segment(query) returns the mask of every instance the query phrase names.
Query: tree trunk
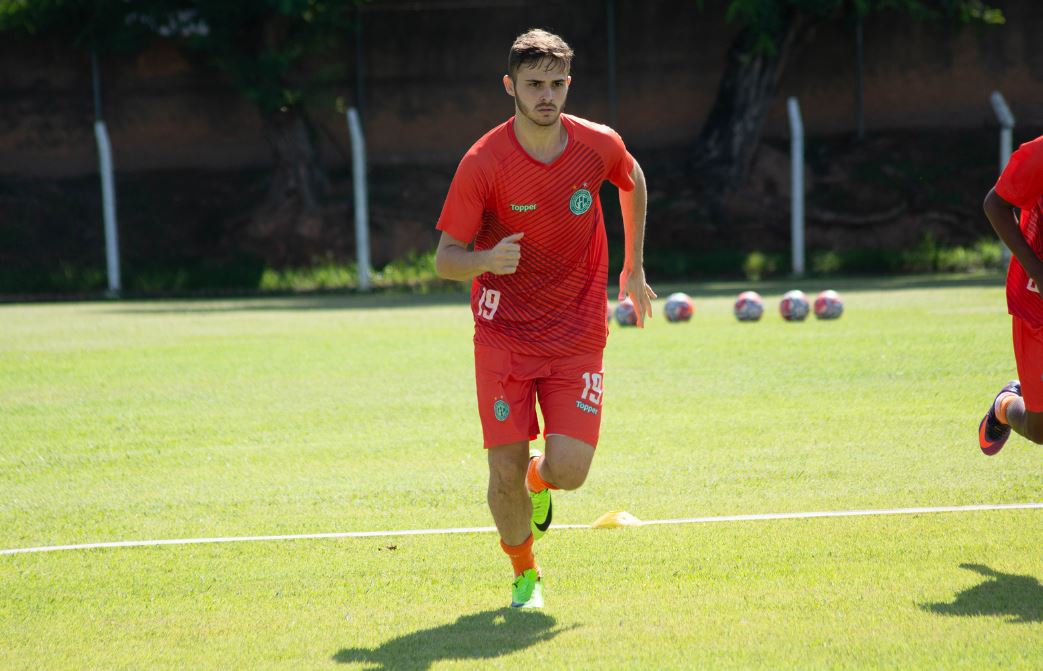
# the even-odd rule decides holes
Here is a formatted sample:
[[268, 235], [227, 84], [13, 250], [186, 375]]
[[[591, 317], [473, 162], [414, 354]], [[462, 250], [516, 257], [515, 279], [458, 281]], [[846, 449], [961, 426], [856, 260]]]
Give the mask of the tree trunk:
[[302, 108], [295, 106], [264, 114], [264, 130], [273, 153], [275, 164], [267, 194], [254, 211], [250, 232], [267, 252], [268, 260], [278, 263], [304, 263], [320, 252], [320, 243], [323, 232], [323, 202], [327, 187], [327, 180], [319, 162], [310, 127]]
[[715, 101], [696, 144], [694, 165], [708, 194], [719, 198], [742, 184], [759, 143], [763, 125], [794, 43], [805, 22], [797, 15], [786, 16], [785, 24], [778, 40], [778, 48], [775, 54], [758, 53], [754, 50], [755, 34], [746, 27], [736, 37], [729, 49], [726, 66], [721, 79]]

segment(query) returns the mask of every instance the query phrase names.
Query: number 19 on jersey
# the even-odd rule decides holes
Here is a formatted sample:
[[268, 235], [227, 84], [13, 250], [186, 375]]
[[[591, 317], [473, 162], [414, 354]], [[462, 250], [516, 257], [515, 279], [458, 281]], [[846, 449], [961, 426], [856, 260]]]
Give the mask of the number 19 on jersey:
[[487, 320], [492, 320], [498, 308], [500, 300], [501, 294], [499, 290], [483, 288], [478, 304], [476, 315]]

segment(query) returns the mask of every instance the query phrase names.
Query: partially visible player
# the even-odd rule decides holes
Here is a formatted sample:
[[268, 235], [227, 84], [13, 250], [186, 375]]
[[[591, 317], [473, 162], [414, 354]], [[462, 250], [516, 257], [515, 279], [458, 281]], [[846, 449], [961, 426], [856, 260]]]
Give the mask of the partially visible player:
[[[542, 607], [542, 575], [535, 561], [532, 543], [546, 532], [552, 520], [551, 489], [578, 489], [587, 476], [597, 445], [605, 395], [603, 357], [606, 341], [607, 239], [598, 191], [606, 179], [618, 188], [627, 245], [618, 298], [630, 297], [636, 307], [638, 327], [651, 312], [652, 289], [646, 284], [642, 260], [647, 191], [641, 169], [611, 128], [563, 113], [569, 86], [572, 49], [558, 36], [536, 28], [519, 36], [511, 47], [503, 87], [514, 102], [514, 116], [479, 139], [461, 160], [436, 227], [442, 232], [436, 255], [436, 271], [444, 278], [472, 281], [477, 398], [489, 468], [488, 504], [500, 536], [500, 545], [513, 565], [512, 607]], [[546, 453], [530, 452], [528, 444], [540, 434], [536, 402], [542, 415]]]
[[[1007, 305], [1013, 324], [1013, 347], [1020, 381], [1012, 381], [1000, 390], [979, 426], [979, 446], [986, 455], [994, 455], [1004, 446], [1012, 430], [1034, 442], [1043, 445], [1043, 298], [1040, 293], [1040, 284], [1043, 279], [1043, 151], [1043, 136], [1022, 145], [1011, 157], [994, 188], [989, 191], [984, 202], [985, 213], [996, 232], [1013, 254], [1008, 271], [1006, 289]], [[1021, 209], [1020, 223], [1014, 213], [1014, 208]]]

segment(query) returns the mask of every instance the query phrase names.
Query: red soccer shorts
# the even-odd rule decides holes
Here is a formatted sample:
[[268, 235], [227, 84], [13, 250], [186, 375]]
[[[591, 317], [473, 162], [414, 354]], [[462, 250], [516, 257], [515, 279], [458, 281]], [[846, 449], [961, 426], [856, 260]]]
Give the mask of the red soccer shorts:
[[483, 345], [475, 344], [477, 395], [485, 448], [537, 439], [540, 429], [536, 408], [537, 400], [544, 420], [544, 435], [559, 434], [582, 441], [596, 447], [599, 436], [604, 389], [603, 352], [598, 352], [562, 357], [548, 357], [518, 354]]
[[1026, 409], [1030, 412], [1043, 412], [1043, 328], [1034, 328], [1023, 320], [1017, 317], [1012, 317], [1013, 327], [1013, 346], [1022, 393]]

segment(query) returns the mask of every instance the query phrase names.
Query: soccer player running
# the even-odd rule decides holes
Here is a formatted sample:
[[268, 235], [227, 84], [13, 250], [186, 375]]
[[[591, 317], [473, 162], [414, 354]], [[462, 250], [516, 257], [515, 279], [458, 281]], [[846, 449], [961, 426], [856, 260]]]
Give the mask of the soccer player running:
[[[984, 202], [985, 213], [996, 232], [1013, 254], [1008, 271], [1006, 289], [1008, 309], [1013, 321], [1013, 345], [1019, 378], [1001, 389], [979, 426], [979, 446], [986, 455], [994, 455], [1004, 446], [1012, 430], [1034, 442], [1043, 445], [1043, 298], [1040, 293], [1040, 283], [1043, 276], [1043, 140], [1043, 135], [1021, 146], [1011, 157], [995, 186], [988, 193]], [[1021, 210], [1020, 226], [1012, 211], [1015, 207]]]
[[[643, 172], [613, 129], [563, 113], [571, 78], [572, 48], [559, 36], [536, 28], [519, 36], [511, 47], [503, 87], [515, 102], [515, 115], [480, 138], [463, 157], [452, 182], [436, 228], [442, 232], [436, 255], [436, 272], [443, 278], [472, 281], [477, 399], [489, 469], [487, 500], [504, 549], [514, 568], [511, 607], [542, 607], [542, 576], [534, 558], [533, 543], [547, 531], [552, 520], [551, 489], [573, 490], [584, 484], [596, 449], [605, 394], [603, 352], [606, 342], [607, 240], [598, 190], [606, 179], [618, 187], [625, 234], [625, 259], [620, 278], [619, 298], [631, 297], [641, 327], [656, 295], [646, 283], [643, 265], [646, 188]], [[545, 454], [528, 447], [541, 431], [536, 412], [537, 399], [544, 421]]]

